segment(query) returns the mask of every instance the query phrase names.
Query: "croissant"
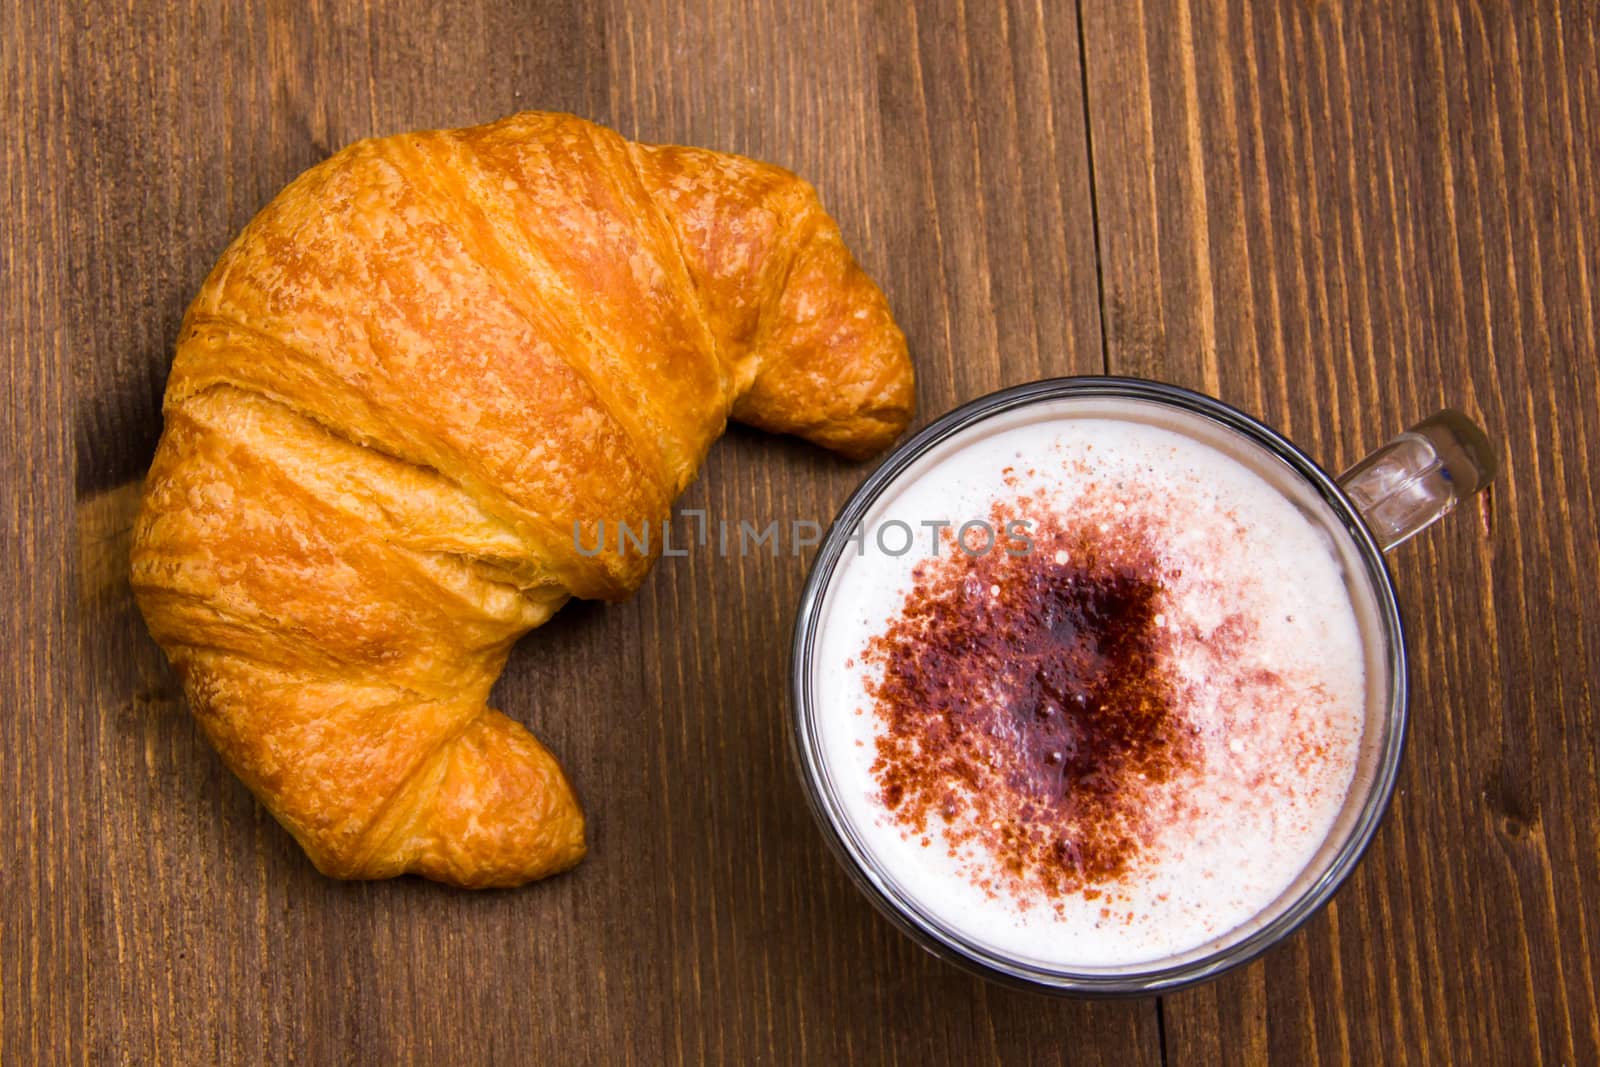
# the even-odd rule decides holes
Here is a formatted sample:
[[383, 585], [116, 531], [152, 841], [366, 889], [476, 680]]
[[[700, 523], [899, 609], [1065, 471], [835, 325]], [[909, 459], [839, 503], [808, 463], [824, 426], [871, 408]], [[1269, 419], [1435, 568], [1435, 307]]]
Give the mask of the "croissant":
[[657, 553], [601, 536], [601, 523], [660, 524], [729, 418], [865, 458], [901, 433], [913, 412], [911, 363], [882, 293], [854, 262], [812, 188], [785, 170], [728, 154], [636, 143], [573, 116], [526, 112], [486, 126], [360, 141], [299, 176], [228, 247], [186, 314], [164, 400], [164, 430], [148, 476], [130, 558], [133, 589], [153, 636], [172, 660], [200, 726], [230, 766], [328, 876], [377, 879], [410, 872], [465, 887], [514, 886], [573, 866], [585, 852], [583, 814], [559, 763], [525, 728], [486, 704], [512, 644], [573, 596], [616, 600], [638, 587]]

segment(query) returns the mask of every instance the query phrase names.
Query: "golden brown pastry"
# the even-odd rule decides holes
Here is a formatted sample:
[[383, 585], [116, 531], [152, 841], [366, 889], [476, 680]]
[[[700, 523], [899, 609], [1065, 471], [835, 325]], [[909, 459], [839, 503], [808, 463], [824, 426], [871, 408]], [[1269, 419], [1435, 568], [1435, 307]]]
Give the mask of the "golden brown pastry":
[[571, 116], [527, 112], [487, 126], [360, 141], [297, 178], [247, 226], [219, 261], [186, 315], [164, 403], [165, 425], [133, 539], [132, 582], [151, 631], [176, 665], [197, 718], [226, 761], [328, 875], [367, 879], [412, 872], [466, 887], [516, 885], [572, 866], [585, 852], [582, 812], [556, 760], [523, 727], [485, 705], [512, 643], [574, 596], [618, 600], [637, 588], [653, 559], [618, 549], [614, 532], [596, 556], [597, 522], [660, 523], [730, 417], [861, 458], [885, 447], [905, 428], [913, 407], [911, 364], [882, 294], [853, 261], [811, 187], [783, 169], [700, 149], [643, 145]]

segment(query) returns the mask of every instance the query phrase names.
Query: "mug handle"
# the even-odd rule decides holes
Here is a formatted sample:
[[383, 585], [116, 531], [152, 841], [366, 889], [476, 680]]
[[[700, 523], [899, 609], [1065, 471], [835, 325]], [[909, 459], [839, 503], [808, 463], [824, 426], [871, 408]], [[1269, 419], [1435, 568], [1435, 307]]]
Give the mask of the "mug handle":
[[1460, 502], [1487, 486], [1497, 470], [1496, 456], [1485, 434], [1469, 417], [1448, 408], [1426, 418], [1356, 464], [1336, 480], [1358, 510], [1383, 551], [1390, 551], [1450, 512]]

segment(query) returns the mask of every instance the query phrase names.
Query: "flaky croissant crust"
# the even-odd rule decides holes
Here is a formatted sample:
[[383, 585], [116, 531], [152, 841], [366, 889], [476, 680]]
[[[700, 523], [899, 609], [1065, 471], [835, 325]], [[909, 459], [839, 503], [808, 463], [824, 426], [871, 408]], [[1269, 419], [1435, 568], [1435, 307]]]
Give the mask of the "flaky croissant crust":
[[904, 429], [913, 407], [910, 361], [882, 294], [855, 264], [812, 188], [788, 172], [743, 158], [690, 148], [642, 145], [572, 116], [526, 112], [486, 126], [360, 141], [299, 177], [256, 217], [225, 252], [186, 315], [164, 403], [165, 424], [135, 531], [131, 579], [151, 631], [180, 672], [195, 716], [227, 762], [328, 875], [373, 878], [412, 872], [463, 886], [510, 886], [570, 867], [584, 854], [583, 814], [559, 765], [527, 730], [485, 704], [513, 642], [573, 596], [620, 599], [639, 585], [653, 559], [611, 543], [593, 556], [598, 522], [660, 522], [730, 417], [859, 457], [881, 449]]

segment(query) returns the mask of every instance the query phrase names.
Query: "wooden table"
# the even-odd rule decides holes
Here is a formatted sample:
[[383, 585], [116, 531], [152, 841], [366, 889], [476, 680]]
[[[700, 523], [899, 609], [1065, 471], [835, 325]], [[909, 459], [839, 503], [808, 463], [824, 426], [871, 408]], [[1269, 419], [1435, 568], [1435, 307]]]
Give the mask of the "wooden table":
[[[0, 1060], [31, 1062], [844, 1063], [1600, 1061], [1600, 807], [1595, 442], [1600, 441], [1600, 56], [1593, 5], [1295, 2], [718, 3], [714, 0], [555, 0], [546, 4], [219, 4], [7, 3], [0, 14], [6, 186], [3, 213], [3, 655]], [[419, 881], [344, 885], [322, 879], [199, 737], [130, 599], [124, 572], [130, 510], [160, 427], [159, 401], [181, 312], [226, 241], [294, 174], [357, 137], [421, 126], [462, 125], [530, 107], [580, 112], [642, 139], [700, 144], [778, 161], [813, 179], [900, 316], [919, 370], [920, 421], [995, 387], [1050, 375], [1121, 372], [1200, 387], [1267, 419], [1337, 470], [1412, 420], [1448, 403], [1478, 416], [1505, 451], [1494, 493], [1393, 558], [1413, 646], [1413, 730], [1398, 793], [1372, 852], [1330, 907], [1261, 961], [1208, 986], [1154, 1001], [1059, 1002], [989, 987], [927, 956], [893, 930], [847, 882], [810, 822], [785, 750], [785, 656], [804, 558], [694, 556], [662, 565], [629, 604], [573, 607], [520, 646], [496, 696], [563, 756], [592, 814], [592, 856], [572, 875], [520, 891], [470, 895]], [[797, 444], [733, 432], [683, 503], [727, 518], [828, 518], [865, 472]]]

